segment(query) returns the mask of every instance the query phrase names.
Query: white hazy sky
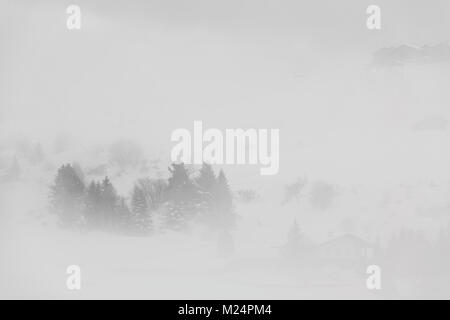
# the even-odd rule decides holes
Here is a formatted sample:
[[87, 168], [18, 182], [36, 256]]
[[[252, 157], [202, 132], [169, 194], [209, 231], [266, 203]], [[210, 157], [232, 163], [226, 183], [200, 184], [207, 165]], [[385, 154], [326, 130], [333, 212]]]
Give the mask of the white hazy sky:
[[[180, 127], [191, 128], [194, 120], [202, 120], [205, 127], [228, 128], [281, 128], [281, 174], [285, 174], [293, 168], [320, 177], [332, 179], [409, 178], [415, 175], [437, 177], [449, 174], [448, 132], [418, 134], [409, 130], [415, 122], [434, 115], [450, 119], [448, 89], [450, 70], [448, 65], [410, 69], [404, 73], [374, 74], [367, 68], [372, 52], [378, 48], [406, 43], [416, 45], [435, 44], [450, 40], [450, 4], [449, 0], [369, 1], [351, 0], [339, 1], [249, 0], [214, 1], [208, 0], [108, 1], [0, 1], [0, 71], [0, 132], [5, 140], [18, 133], [43, 141], [63, 132], [92, 141], [131, 137], [146, 145], [170, 149], [170, 131]], [[366, 9], [369, 4], [378, 4], [382, 10], [382, 30], [374, 32], [365, 29]], [[66, 30], [66, 9], [69, 4], [78, 4], [82, 11], [82, 31]]]

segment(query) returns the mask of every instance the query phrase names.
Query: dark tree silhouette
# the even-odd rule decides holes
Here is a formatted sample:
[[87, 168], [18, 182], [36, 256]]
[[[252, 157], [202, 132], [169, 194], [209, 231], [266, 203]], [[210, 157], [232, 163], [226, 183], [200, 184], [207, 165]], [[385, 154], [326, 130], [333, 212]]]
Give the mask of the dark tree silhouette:
[[58, 169], [54, 184], [51, 188], [51, 210], [58, 215], [59, 220], [62, 225], [67, 226], [73, 225], [80, 222], [83, 205], [83, 199], [85, 186], [84, 185], [71, 165], [67, 164]]
[[101, 226], [102, 221], [101, 212], [101, 201], [102, 191], [101, 184], [93, 180], [88, 186], [85, 198], [85, 218], [87, 223], [89, 227], [97, 227]]
[[199, 175], [195, 180], [199, 187], [204, 191], [209, 192], [211, 193], [214, 188], [216, 184], [216, 177], [213, 170], [211, 165], [207, 163], [203, 163], [203, 164], [200, 170]]
[[[113, 184], [107, 176], [101, 181], [91, 181], [86, 189], [83, 181], [84, 175], [79, 165], [63, 165], [58, 171], [54, 184], [51, 189], [51, 208], [58, 216], [61, 224], [66, 225], [86, 226], [92, 229], [99, 229], [111, 231], [129, 230], [141, 233], [147, 233], [153, 230], [153, 214], [156, 214], [156, 221], [165, 223], [165, 227], [174, 230], [182, 230], [189, 226], [190, 222], [202, 222], [213, 228], [222, 232], [229, 232], [231, 228], [235, 226], [235, 218], [232, 195], [225, 174], [221, 170], [217, 179], [210, 165], [204, 164], [198, 177], [193, 181], [183, 163], [179, 164], [174, 163], [169, 168], [170, 176], [167, 181], [160, 179], [155, 180], [148, 178], [137, 180], [132, 192], [129, 207], [125, 198], [119, 196]], [[205, 213], [208, 215], [208, 219], [193, 219]]]
[[116, 191], [114, 187], [108, 177], [105, 177], [101, 184], [101, 196], [100, 209], [104, 226], [107, 228], [114, 228], [115, 223], [118, 219], [117, 212], [116, 208], [118, 203], [118, 196]]
[[307, 182], [306, 178], [298, 178], [295, 182], [290, 184], [285, 187], [285, 192], [284, 199], [282, 203], [286, 204], [294, 200], [298, 202], [302, 194], [301, 194], [303, 190], [307, 183]]
[[137, 185], [135, 185], [133, 190], [131, 204], [133, 216], [133, 220], [135, 224], [136, 229], [142, 232], [146, 232], [150, 231], [151, 227], [150, 210], [150, 206], [144, 190]]
[[197, 189], [194, 184], [190, 179], [187, 171], [183, 163], [178, 164], [173, 163], [169, 169], [171, 176], [168, 180], [167, 197], [168, 195], [168, 204], [166, 220], [167, 227], [174, 230], [179, 230], [184, 228], [187, 226], [187, 222], [194, 216], [198, 208], [198, 194]]
[[220, 170], [217, 180], [214, 196], [217, 209], [218, 217], [218, 226], [228, 229], [235, 227], [235, 216], [233, 208], [233, 199], [228, 183], [228, 181], [223, 171], [224, 170]]
[[215, 195], [215, 191], [217, 186], [217, 180], [211, 165], [203, 162], [199, 175], [195, 180], [199, 190], [199, 208], [201, 216], [200, 220], [210, 225], [214, 223], [217, 218], [217, 207]]

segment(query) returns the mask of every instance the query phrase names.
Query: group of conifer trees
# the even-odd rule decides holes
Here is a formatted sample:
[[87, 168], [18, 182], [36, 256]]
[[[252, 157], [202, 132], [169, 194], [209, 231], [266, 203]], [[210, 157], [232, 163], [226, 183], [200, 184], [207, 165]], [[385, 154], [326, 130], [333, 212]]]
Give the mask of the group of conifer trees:
[[51, 188], [50, 199], [51, 211], [57, 215], [59, 223], [66, 227], [81, 227], [85, 230], [90, 229], [126, 232], [142, 234], [150, 234], [156, 230], [155, 220], [159, 221], [157, 229], [184, 230], [195, 224], [201, 224], [216, 230], [230, 230], [235, 224], [235, 216], [233, 206], [233, 200], [226, 176], [222, 170], [216, 176], [211, 165], [204, 163], [197, 174], [192, 175], [183, 163], [173, 163], [169, 168], [169, 179], [160, 179], [142, 178], [135, 182], [131, 195], [127, 198], [119, 195], [110, 179], [106, 177], [100, 181], [93, 180], [86, 184], [82, 169], [77, 165], [66, 164], [60, 167], [56, 175], [54, 183]]

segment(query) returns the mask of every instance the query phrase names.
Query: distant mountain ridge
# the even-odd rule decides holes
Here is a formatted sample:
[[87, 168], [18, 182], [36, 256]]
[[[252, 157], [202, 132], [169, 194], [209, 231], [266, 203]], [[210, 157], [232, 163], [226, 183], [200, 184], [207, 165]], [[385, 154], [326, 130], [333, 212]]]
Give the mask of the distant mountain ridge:
[[384, 66], [399, 66], [407, 64], [422, 64], [442, 62], [446, 62], [450, 61], [450, 42], [430, 46], [426, 45], [420, 47], [403, 44], [399, 46], [383, 48], [376, 51], [373, 55], [373, 59], [372, 63], [375, 65]]

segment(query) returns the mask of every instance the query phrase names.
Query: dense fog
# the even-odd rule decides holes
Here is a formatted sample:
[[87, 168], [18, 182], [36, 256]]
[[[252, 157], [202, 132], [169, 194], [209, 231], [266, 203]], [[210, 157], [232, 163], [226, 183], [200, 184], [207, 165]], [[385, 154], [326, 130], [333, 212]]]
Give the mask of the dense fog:
[[[449, 298], [450, 234], [450, 4], [447, 0], [376, 1], [381, 10], [381, 30], [368, 30], [366, 8], [372, 3], [354, 0], [282, 1], [179, 1], [76, 1], [81, 10], [81, 30], [67, 30], [67, 2], [0, 1], [0, 253], [0, 298], [253, 299], [354, 298]], [[172, 162], [172, 133], [179, 128], [194, 132], [194, 121], [202, 121], [204, 130], [255, 129], [279, 129], [279, 170], [273, 175], [260, 175], [260, 164], [193, 164]], [[380, 266], [382, 289], [369, 291], [366, 284], [369, 265]], [[81, 268], [81, 290], [69, 290], [67, 268], [73, 264]]]

